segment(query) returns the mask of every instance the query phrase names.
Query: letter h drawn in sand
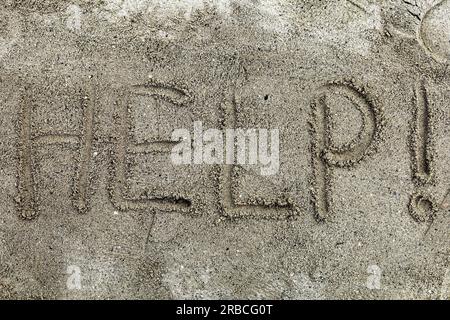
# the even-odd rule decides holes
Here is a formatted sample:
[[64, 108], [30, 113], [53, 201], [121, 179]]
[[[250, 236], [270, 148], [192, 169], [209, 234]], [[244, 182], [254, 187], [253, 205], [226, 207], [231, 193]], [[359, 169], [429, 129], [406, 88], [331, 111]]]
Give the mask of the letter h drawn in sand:
[[413, 179], [415, 186], [415, 190], [410, 200], [409, 209], [411, 215], [417, 222], [431, 222], [437, 211], [436, 201], [426, 188], [435, 184], [434, 147], [434, 114], [430, 104], [426, 84], [424, 79], [419, 79], [415, 86], [413, 117], [413, 123], [411, 127], [411, 151]]
[[[252, 204], [236, 204], [233, 198], [233, 180], [237, 175], [234, 169], [237, 165], [225, 164], [220, 168], [219, 184], [219, 188], [221, 203], [222, 216], [233, 219], [244, 218], [269, 219], [285, 219], [297, 215], [299, 210], [290, 198], [277, 199], [276, 203], [266, 203], [262, 200]], [[228, 129], [235, 130], [237, 126], [237, 103], [235, 94], [230, 94], [225, 100], [222, 108], [223, 114], [223, 127], [226, 131]], [[227, 154], [227, 163], [234, 163], [229, 157], [235, 158], [235, 154]], [[237, 141], [233, 135], [226, 135], [233, 138], [230, 144], [236, 145]], [[239, 148], [235, 146], [234, 150]]]
[[23, 93], [21, 97], [20, 104], [21, 111], [19, 124], [20, 128], [19, 137], [18, 155], [19, 161], [18, 182], [19, 210], [22, 218], [30, 220], [37, 217], [39, 210], [37, 200], [37, 191], [35, 183], [35, 162], [33, 157], [35, 148], [42, 147], [48, 145], [75, 145], [79, 146], [79, 154], [77, 162], [77, 170], [73, 185], [72, 202], [80, 213], [84, 213], [88, 211], [88, 199], [89, 177], [93, 135], [95, 94], [95, 87], [89, 84], [88, 88], [80, 92], [79, 99], [80, 103], [83, 108], [83, 132], [81, 135], [69, 134], [57, 134], [33, 135], [32, 129], [33, 125], [32, 113], [33, 103], [29, 92], [30, 86], [23, 88]]
[[[360, 163], [364, 159], [376, 152], [377, 146], [382, 139], [382, 135], [384, 123], [383, 109], [367, 97], [368, 96], [363, 89], [358, 88], [350, 82], [333, 82], [323, 87], [319, 92], [312, 104], [312, 116], [311, 129], [312, 141], [311, 145], [312, 153], [313, 176], [312, 187], [312, 199], [317, 220], [324, 221], [331, 217], [333, 210], [331, 189], [332, 191], [332, 176], [333, 168], [345, 168], [349, 169]], [[332, 119], [329, 106], [327, 104], [327, 96], [330, 94], [338, 95], [344, 97], [351, 102], [354, 107], [359, 111], [362, 117], [362, 124], [360, 132], [350, 143], [343, 146], [336, 146], [333, 142], [331, 137]]]
[[127, 159], [128, 155], [159, 153], [166, 153], [170, 155], [171, 150], [179, 141], [162, 140], [149, 142], [137, 143], [133, 135], [134, 127], [131, 116], [132, 106], [131, 99], [134, 95], [144, 97], [148, 97], [150, 106], [158, 109], [162, 101], [171, 103], [181, 108], [190, 101], [190, 95], [183, 90], [176, 89], [169, 85], [153, 84], [138, 85], [120, 89], [120, 97], [116, 103], [117, 113], [116, 119], [117, 131], [115, 137], [115, 145], [112, 152], [112, 164], [110, 168], [111, 178], [108, 188], [113, 206], [122, 212], [127, 210], [142, 211], [152, 210], [168, 211], [189, 212], [192, 206], [191, 200], [185, 198], [180, 196], [170, 194], [154, 195], [145, 195], [145, 197], [131, 197], [128, 192], [129, 186], [127, 180]]

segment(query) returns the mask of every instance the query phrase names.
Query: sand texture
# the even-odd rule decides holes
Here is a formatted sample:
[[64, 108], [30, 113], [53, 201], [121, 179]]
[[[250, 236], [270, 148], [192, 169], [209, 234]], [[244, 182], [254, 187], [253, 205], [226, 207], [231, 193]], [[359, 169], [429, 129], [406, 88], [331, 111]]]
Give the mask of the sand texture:
[[[1, 0], [0, 11], [0, 299], [450, 299], [450, 0], [39, 0]], [[220, 132], [235, 128], [279, 130], [279, 167], [275, 173], [263, 174], [262, 164], [175, 164], [169, 155], [176, 144], [172, 131], [182, 128], [192, 130], [197, 123]]]

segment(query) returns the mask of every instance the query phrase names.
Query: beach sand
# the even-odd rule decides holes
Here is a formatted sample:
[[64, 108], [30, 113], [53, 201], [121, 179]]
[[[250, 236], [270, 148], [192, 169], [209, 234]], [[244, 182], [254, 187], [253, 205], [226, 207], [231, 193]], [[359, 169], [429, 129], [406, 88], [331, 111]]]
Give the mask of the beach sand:
[[[447, 70], [450, 62], [450, 1], [300, 0], [193, 0], [175, 1], [139, 0], [3, 0], [0, 7], [0, 298], [29, 299], [450, 299], [450, 75]], [[262, 128], [279, 130], [279, 172], [261, 176], [258, 165], [195, 164], [175, 165], [170, 158], [173, 129], [192, 129], [196, 121], [206, 128]]]

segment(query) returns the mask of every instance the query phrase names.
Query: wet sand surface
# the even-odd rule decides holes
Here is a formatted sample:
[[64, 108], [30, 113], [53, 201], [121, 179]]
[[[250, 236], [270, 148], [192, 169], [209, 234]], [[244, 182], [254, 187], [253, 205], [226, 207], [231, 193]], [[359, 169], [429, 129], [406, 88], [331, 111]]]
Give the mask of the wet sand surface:
[[[139, 0], [3, 0], [0, 11], [0, 298], [29, 299], [230, 299], [450, 299], [450, 73], [450, 1], [300, 0], [203, 0], [175, 1]], [[181, 128], [192, 130], [197, 121], [206, 129], [263, 128], [279, 130], [279, 169], [276, 174], [262, 175], [260, 165], [195, 164], [176, 165], [171, 161], [172, 131]]]

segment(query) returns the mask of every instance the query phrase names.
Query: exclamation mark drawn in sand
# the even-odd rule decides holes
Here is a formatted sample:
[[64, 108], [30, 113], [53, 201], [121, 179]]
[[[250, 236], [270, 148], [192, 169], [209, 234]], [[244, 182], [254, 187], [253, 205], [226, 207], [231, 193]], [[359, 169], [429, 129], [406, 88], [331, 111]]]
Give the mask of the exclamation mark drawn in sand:
[[425, 190], [434, 184], [434, 154], [433, 121], [433, 113], [429, 101], [425, 80], [419, 79], [415, 86], [413, 117], [413, 124], [411, 128], [411, 137], [412, 167], [414, 177], [415, 191], [411, 198], [409, 208], [411, 216], [417, 221], [422, 222], [430, 222], [433, 218], [437, 210], [436, 203], [431, 194]]
[[[312, 141], [311, 145], [312, 153], [313, 178], [312, 185], [312, 199], [314, 206], [316, 218], [320, 221], [324, 221], [330, 218], [333, 212], [332, 199], [332, 178], [333, 168], [345, 168], [349, 169], [357, 165], [364, 159], [376, 152], [378, 144], [381, 142], [384, 123], [383, 109], [370, 99], [363, 89], [358, 88], [350, 82], [334, 82], [322, 88], [316, 98], [312, 103], [312, 116], [311, 129]], [[350, 143], [343, 146], [337, 146], [332, 142], [331, 133], [331, 119], [330, 109], [327, 103], [327, 98], [331, 95], [337, 95], [345, 97], [360, 113], [362, 117], [362, 122], [361, 129], [357, 136]]]

